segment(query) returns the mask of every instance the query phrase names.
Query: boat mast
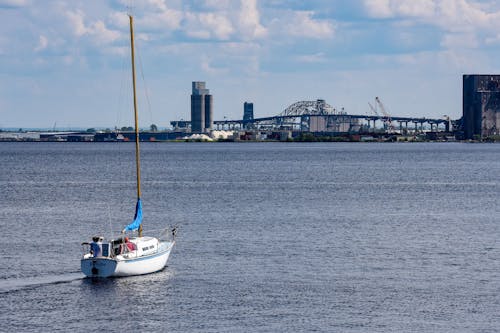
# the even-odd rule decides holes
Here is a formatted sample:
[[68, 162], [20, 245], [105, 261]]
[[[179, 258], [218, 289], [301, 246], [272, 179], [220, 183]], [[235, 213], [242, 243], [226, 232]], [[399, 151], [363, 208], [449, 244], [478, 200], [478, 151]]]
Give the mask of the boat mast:
[[[133, 95], [134, 108], [135, 128], [135, 138], [136, 166], [137, 188], [137, 197], [139, 201], [141, 197], [140, 169], [140, 161], [139, 138], [138, 116], [137, 109], [136, 84], [135, 64], [134, 47], [133, 17], [129, 14], [130, 28], [131, 51], [132, 73]], [[142, 237], [142, 224], [140, 224], [138, 232], [140, 237]]]

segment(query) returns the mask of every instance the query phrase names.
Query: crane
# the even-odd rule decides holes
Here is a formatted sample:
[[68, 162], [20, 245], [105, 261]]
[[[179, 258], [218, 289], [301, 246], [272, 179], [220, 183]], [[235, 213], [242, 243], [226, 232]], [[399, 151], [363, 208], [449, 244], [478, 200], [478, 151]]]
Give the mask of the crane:
[[368, 104], [373, 113], [377, 116], [379, 116], [379, 114], [375, 107], [369, 102], [368, 103]]
[[390, 115], [387, 111], [383, 104], [379, 98], [380, 97], [376, 97], [375, 100], [376, 102], [379, 106], [384, 116], [384, 122], [388, 128], [388, 130], [390, 133], [394, 132], [394, 127], [392, 124], [392, 120]]

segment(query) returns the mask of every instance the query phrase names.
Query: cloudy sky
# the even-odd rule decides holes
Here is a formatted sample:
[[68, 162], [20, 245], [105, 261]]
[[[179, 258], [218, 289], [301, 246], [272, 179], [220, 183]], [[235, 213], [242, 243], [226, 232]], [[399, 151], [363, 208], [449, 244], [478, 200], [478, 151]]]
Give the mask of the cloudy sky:
[[368, 105], [378, 95], [392, 115], [460, 118], [461, 114], [461, 80], [464, 73], [500, 73], [500, 1], [492, 0], [143, 0], [46, 0], [0, 0], [0, 127], [108, 127], [132, 125], [127, 12], [134, 14], [137, 43], [140, 125], [146, 127], [153, 123], [165, 128], [171, 120], [190, 119], [191, 81], [205, 81], [214, 96], [215, 119], [241, 119], [245, 100], [254, 102], [256, 118], [275, 115], [296, 101], [321, 99], [352, 114], [371, 114]]

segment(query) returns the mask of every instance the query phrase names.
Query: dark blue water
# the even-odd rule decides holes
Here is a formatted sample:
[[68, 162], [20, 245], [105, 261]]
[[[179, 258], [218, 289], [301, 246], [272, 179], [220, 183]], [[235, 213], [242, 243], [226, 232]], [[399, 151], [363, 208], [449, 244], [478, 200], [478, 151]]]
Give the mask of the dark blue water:
[[95, 281], [83, 279], [79, 271], [80, 243], [95, 234], [111, 235], [132, 220], [135, 206], [133, 144], [0, 143], [0, 225], [1, 229], [0, 264], [0, 331], [10, 332], [95, 331], [256, 332], [500, 332], [500, 205], [500, 144], [341, 144], [256, 143], [244, 144], [152, 143], [142, 145], [144, 220], [146, 230], [178, 225], [178, 239], [165, 271], [146, 276]]

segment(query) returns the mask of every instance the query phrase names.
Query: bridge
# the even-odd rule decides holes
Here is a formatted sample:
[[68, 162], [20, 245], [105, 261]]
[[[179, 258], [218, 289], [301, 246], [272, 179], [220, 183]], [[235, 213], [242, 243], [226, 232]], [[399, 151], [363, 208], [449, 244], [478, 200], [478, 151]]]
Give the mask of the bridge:
[[[376, 114], [372, 115], [357, 115], [347, 114], [343, 109], [339, 111], [321, 99], [314, 101], [302, 101], [294, 103], [288, 107], [282, 112], [276, 116], [257, 118], [249, 120], [230, 120], [214, 121], [214, 125], [217, 130], [290, 130], [294, 131], [353, 133], [370, 132], [381, 130], [389, 133], [394, 132], [399, 129], [400, 133], [411, 131], [419, 132], [425, 129], [430, 129], [430, 131], [441, 131], [450, 132], [451, 122], [449, 118], [436, 119], [421, 117], [399, 117], [390, 115], [384, 111], [384, 115], [380, 115], [374, 110]], [[382, 126], [377, 128], [377, 123]], [[393, 126], [394, 122], [398, 126]]]

